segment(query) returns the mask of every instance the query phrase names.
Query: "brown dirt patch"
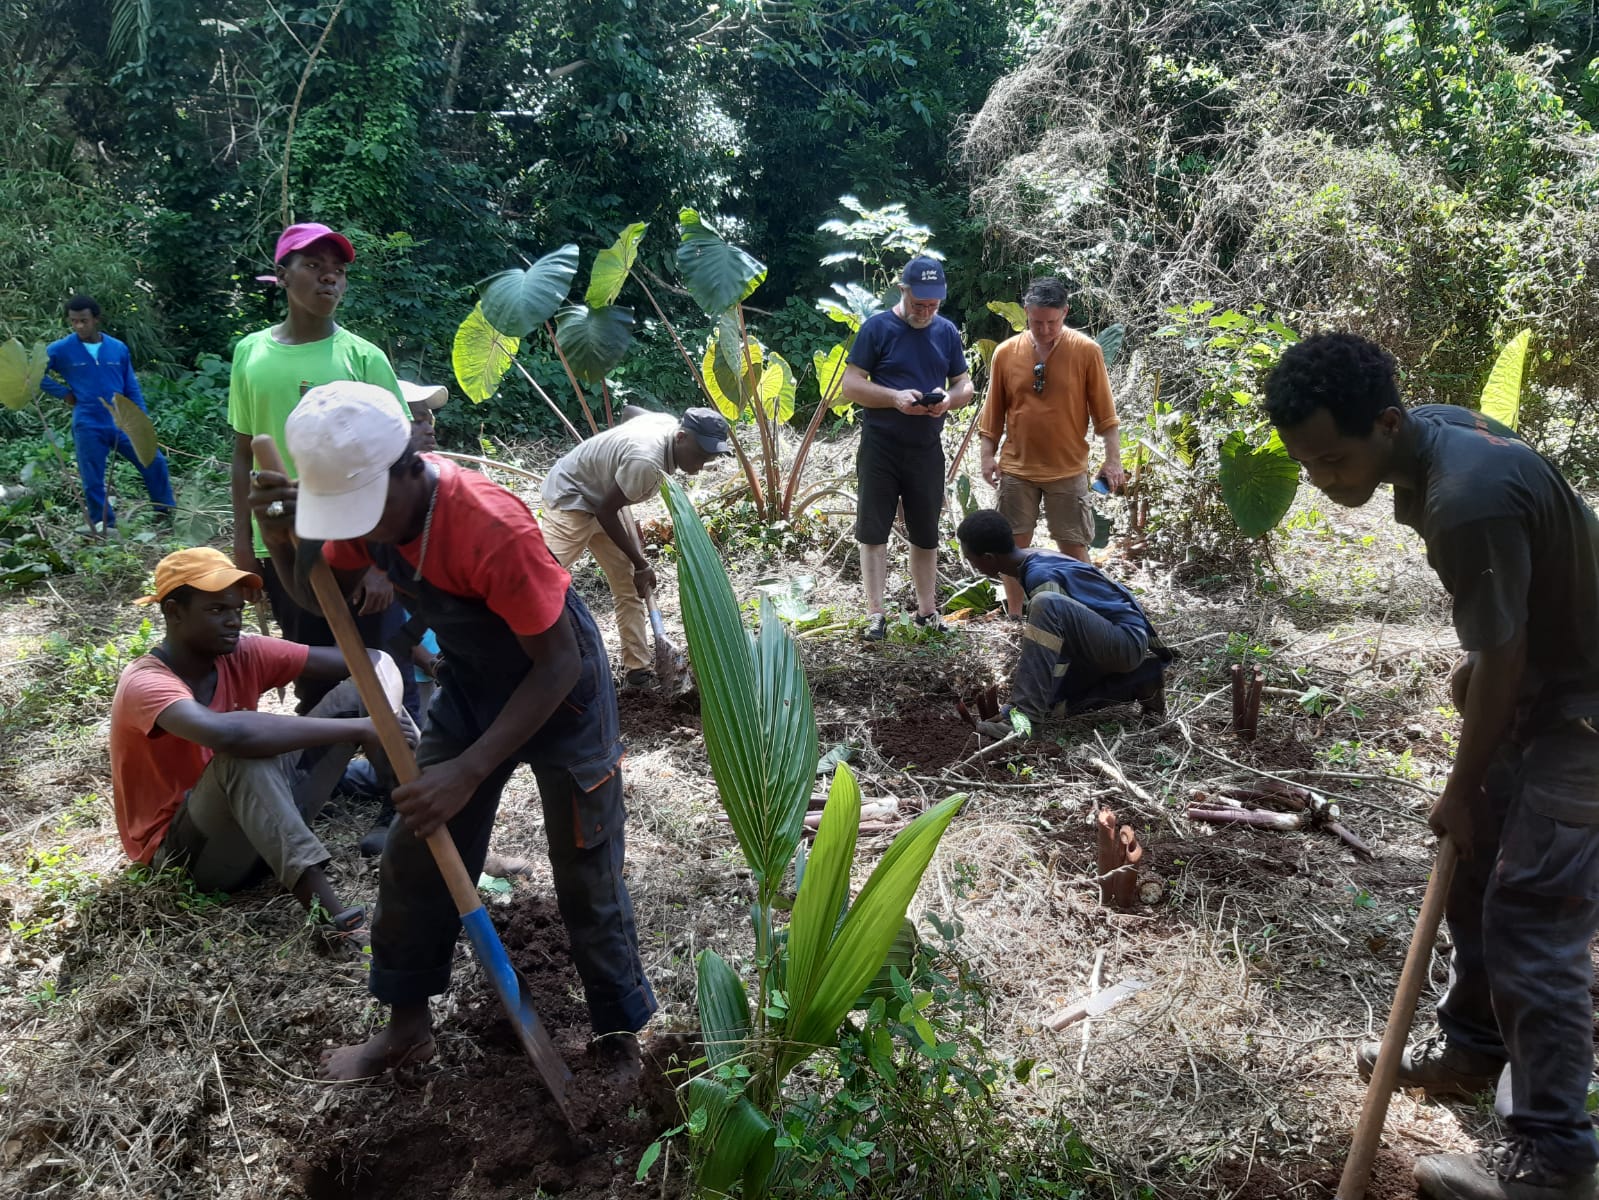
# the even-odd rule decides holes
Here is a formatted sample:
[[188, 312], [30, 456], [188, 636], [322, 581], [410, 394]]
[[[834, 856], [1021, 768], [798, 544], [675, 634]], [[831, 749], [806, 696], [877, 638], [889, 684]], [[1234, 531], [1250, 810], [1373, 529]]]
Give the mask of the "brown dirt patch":
[[627, 688], [620, 690], [617, 697], [620, 728], [628, 744], [642, 746], [686, 733], [697, 735], [702, 727], [697, 694], [692, 692], [673, 697], [652, 686], [648, 688]]
[[[401, 1195], [419, 1200], [470, 1195], [477, 1200], [516, 1200], [539, 1192], [586, 1200], [617, 1195], [618, 1180], [631, 1180], [644, 1149], [678, 1118], [672, 1086], [664, 1071], [684, 1042], [671, 1034], [647, 1041], [642, 1078], [621, 1085], [606, 1079], [602, 1066], [584, 1050], [589, 1024], [561, 919], [552, 898], [531, 895], [494, 914], [501, 937], [529, 983], [534, 1004], [574, 1074], [569, 1094], [575, 1122], [568, 1128], [522, 1050], [495, 999], [476, 979], [462, 1016], [441, 1033], [464, 1033], [469, 1040], [446, 1038], [444, 1046], [470, 1046], [475, 1052], [468, 1061], [417, 1071], [374, 1102], [343, 1103], [323, 1126], [333, 1145], [320, 1159], [306, 1164], [300, 1183], [306, 1200], [368, 1200]], [[657, 1169], [651, 1192], [660, 1187]], [[671, 1185], [665, 1195], [681, 1194]]]
[[946, 716], [940, 709], [953, 707], [945, 703], [929, 701], [930, 711], [874, 719], [868, 723], [873, 746], [884, 759], [896, 767], [928, 770], [946, 767], [973, 752], [977, 747], [975, 732], [952, 711]]
[[[1319, 1162], [1276, 1163], [1259, 1159], [1249, 1163], [1232, 1163], [1219, 1167], [1214, 1195], [1232, 1200], [1281, 1200], [1334, 1196], [1342, 1171], [1342, 1156], [1335, 1163]], [[1412, 1173], [1415, 1157], [1404, 1150], [1379, 1149], [1365, 1195], [1370, 1200], [1410, 1200], [1417, 1195]]]

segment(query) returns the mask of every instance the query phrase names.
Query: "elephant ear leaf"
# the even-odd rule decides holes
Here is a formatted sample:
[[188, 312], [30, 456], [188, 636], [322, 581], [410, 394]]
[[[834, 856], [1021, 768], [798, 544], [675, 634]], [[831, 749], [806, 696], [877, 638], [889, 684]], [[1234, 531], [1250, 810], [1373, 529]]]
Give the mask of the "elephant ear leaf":
[[1480, 412], [1511, 430], [1517, 430], [1525, 364], [1532, 331], [1525, 328], [1507, 343], [1498, 357], [1482, 393]]
[[458, 381], [465, 395], [475, 403], [480, 403], [493, 395], [519, 349], [519, 339], [502, 334], [487, 321], [480, 305], [476, 305], [460, 325], [455, 335], [452, 352], [452, 364]]
[[599, 383], [625, 356], [632, 343], [633, 314], [629, 308], [615, 305], [592, 308], [586, 305], [571, 305], [562, 309], [556, 319], [556, 336], [573, 370], [583, 382], [591, 384]]
[[1126, 331], [1124, 324], [1118, 323], [1109, 326], [1094, 335], [1094, 339], [1100, 347], [1104, 363], [1107, 369], [1114, 365], [1124, 344]]
[[551, 318], [566, 298], [578, 267], [578, 251], [575, 244], [568, 244], [539, 259], [528, 268], [511, 268], [488, 277], [479, 284], [483, 315], [495, 329], [508, 336], [524, 338]]
[[602, 309], [614, 304], [637, 258], [639, 243], [648, 226], [643, 221], [628, 225], [611, 246], [599, 252], [594, 263], [584, 301], [590, 309]]
[[0, 405], [14, 411], [25, 407], [38, 394], [48, 361], [47, 349], [43, 342], [37, 342], [31, 351], [27, 350], [19, 340], [12, 338], [0, 347]]
[[157, 434], [146, 412], [126, 396], [116, 392], [112, 402], [102, 401], [112, 417], [116, 427], [128, 436], [140, 465], [147, 468], [153, 461], [159, 449]]
[[707, 315], [715, 317], [740, 303], [756, 290], [766, 277], [767, 267], [742, 249], [727, 242], [691, 208], [680, 210], [679, 223], [680, 240], [676, 260], [685, 285], [691, 296]]
[[1018, 333], [1026, 328], [1026, 317], [1022, 306], [1013, 302], [1001, 301], [990, 301], [986, 306], [988, 310], [1004, 318], [1014, 333]]
[[1275, 431], [1263, 446], [1252, 446], [1244, 430], [1235, 430], [1221, 446], [1219, 480], [1223, 498], [1241, 532], [1250, 537], [1262, 537], [1277, 525], [1292, 504], [1298, 489], [1300, 466], [1290, 456]]

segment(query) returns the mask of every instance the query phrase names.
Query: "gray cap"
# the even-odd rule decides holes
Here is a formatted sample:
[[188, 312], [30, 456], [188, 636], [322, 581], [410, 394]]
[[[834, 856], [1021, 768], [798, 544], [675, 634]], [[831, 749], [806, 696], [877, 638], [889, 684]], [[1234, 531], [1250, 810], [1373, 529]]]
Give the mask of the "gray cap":
[[728, 422], [721, 414], [711, 408], [695, 407], [687, 410], [681, 418], [680, 427], [694, 436], [703, 450], [711, 454], [730, 454], [733, 449]]

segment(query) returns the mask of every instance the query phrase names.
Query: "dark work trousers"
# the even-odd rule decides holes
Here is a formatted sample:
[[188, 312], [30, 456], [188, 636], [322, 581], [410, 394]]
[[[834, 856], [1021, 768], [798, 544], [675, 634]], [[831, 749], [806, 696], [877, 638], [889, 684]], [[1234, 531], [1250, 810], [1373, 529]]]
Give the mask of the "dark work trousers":
[[1032, 718], [1040, 718], [1068, 708], [1069, 698], [1083, 695], [1109, 677], [1133, 672], [1145, 659], [1150, 639], [1145, 629], [1113, 623], [1085, 604], [1058, 592], [1038, 590], [1028, 600], [1028, 623], [1024, 631], [1020, 657], [1011, 684], [1011, 704]]
[[[471, 878], [481, 873], [502, 790], [519, 762], [532, 766], [542, 805], [557, 899], [596, 1035], [641, 1030], [657, 1006], [639, 954], [634, 914], [624, 879], [625, 825], [615, 691], [598, 631], [578, 595], [568, 590], [565, 609], [582, 651], [583, 666], [578, 684], [539, 731], [480, 785], [466, 806], [447, 825]], [[452, 899], [426, 845], [397, 820], [390, 826], [381, 861], [378, 902], [372, 930], [371, 994], [384, 1003], [408, 1005], [447, 991], [460, 924]], [[422, 768], [457, 757], [487, 729], [530, 664], [515, 643], [494, 647], [510, 633], [485, 606], [444, 595], [424, 582], [415, 606], [438, 636], [444, 658], [417, 760]]]
[[[272, 612], [285, 640], [312, 646], [332, 646], [336, 644], [331, 628], [320, 612], [304, 608], [292, 597], [278, 576], [270, 560], [262, 560], [260, 573]], [[369, 648], [388, 651], [392, 640], [399, 634], [406, 621], [404, 606], [397, 600], [380, 613], [364, 615], [351, 611], [363, 644]], [[423, 724], [420, 698], [408, 655], [394, 655], [405, 684], [403, 706], [419, 728]], [[307, 714], [335, 684], [303, 679], [295, 683], [296, 711], [302, 715]]]
[[1437, 1011], [1447, 1041], [1511, 1065], [1511, 1130], [1535, 1141], [1549, 1162], [1560, 1170], [1584, 1172], [1599, 1161], [1599, 1143], [1585, 1105], [1594, 1066], [1591, 940], [1599, 929], [1599, 736], [1586, 721], [1556, 720], [1521, 735], [1496, 761], [1474, 812], [1473, 858], [1460, 862], [1447, 900], [1446, 917], [1453, 946], [1447, 992]]

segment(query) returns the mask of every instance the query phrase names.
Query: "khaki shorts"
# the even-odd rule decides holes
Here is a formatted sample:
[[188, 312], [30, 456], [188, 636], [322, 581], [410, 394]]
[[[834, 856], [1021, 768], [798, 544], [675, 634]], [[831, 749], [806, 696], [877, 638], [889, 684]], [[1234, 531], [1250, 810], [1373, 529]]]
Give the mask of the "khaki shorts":
[[1059, 544], [1089, 546], [1094, 538], [1094, 512], [1089, 496], [1089, 475], [1085, 473], [1054, 481], [1038, 483], [1010, 475], [1002, 475], [999, 484], [997, 506], [1018, 538], [1030, 538], [1036, 526], [1041, 502], [1050, 536]]

